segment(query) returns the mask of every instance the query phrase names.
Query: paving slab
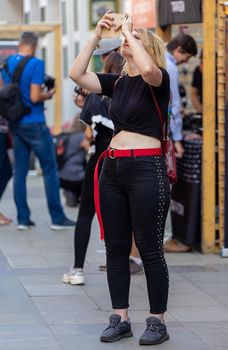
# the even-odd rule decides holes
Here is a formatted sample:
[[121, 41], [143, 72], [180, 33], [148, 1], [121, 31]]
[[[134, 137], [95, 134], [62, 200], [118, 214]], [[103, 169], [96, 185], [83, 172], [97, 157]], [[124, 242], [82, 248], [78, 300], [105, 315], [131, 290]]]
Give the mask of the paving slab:
[[59, 284], [44, 284], [24, 285], [24, 287], [28, 295], [32, 297], [40, 297], [45, 296], [49, 297], [54, 296], [52, 297], [61, 296], [81, 296], [85, 295], [84, 291], [80, 288], [62, 283], [63, 284], [57, 283]]
[[44, 321], [42, 317], [39, 313], [34, 311], [35, 312], [25, 313], [24, 311], [18, 312], [11, 312], [10, 310], [6, 310], [9, 312], [1, 312], [0, 315], [0, 326], [19, 326], [38, 325], [43, 325]]
[[206, 305], [208, 306], [199, 306], [169, 307], [169, 313], [175, 317], [177, 319], [182, 322], [190, 322], [194, 321], [196, 322], [200, 321], [203, 323], [209, 320], [216, 322], [223, 321], [228, 321], [228, 309], [222, 306], [210, 306]]
[[[36, 227], [28, 232], [21, 232], [16, 229], [16, 213], [12, 198], [12, 186], [11, 183], [1, 202], [1, 210], [15, 220], [13, 224], [0, 229], [0, 350], [98, 350], [115, 349], [126, 350], [142, 349], [138, 344], [138, 340], [145, 327], [145, 319], [148, 315], [148, 308], [147, 289], [144, 274], [132, 276], [131, 281], [129, 316], [131, 320], [134, 337], [122, 340], [117, 344], [103, 344], [99, 342], [99, 336], [101, 332], [107, 325], [109, 316], [112, 311], [107, 282], [106, 272], [99, 272], [99, 265], [105, 263], [105, 254], [104, 243], [99, 240], [99, 231], [97, 220], [93, 220], [91, 237], [84, 268], [86, 285], [82, 286], [73, 286], [62, 283], [63, 273], [68, 271], [73, 261], [73, 230], [59, 232], [51, 231], [49, 227], [50, 221], [43, 192], [42, 177], [28, 179], [29, 198], [32, 214], [32, 218], [36, 223]], [[166, 254], [170, 276], [170, 289], [166, 321], [171, 340], [158, 346], [153, 346], [153, 350], [227, 350], [228, 338], [228, 259], [223, 259], [216, 255], [203, 255], [197, 252], [185, 254]], [[65, 208], [67, 216], [75, 219], [79, 208]]]
[[227, 347], [228, 331], [228, 322], [215, 322], [209, 321], [202, 324], [197, 323], [199, 322], [192, 323], [190, 322], [185, 326], [193, 333], [197, 335], [201, 338], [203, 342], [207, 344], [213, 348], [213, 347], [217, 349], [217, 347]]
[[29, 350], [61, 350], [61, 348], [50, 330], [45, 326], [0, 326], [0, 350], [16, 350], [20, 349]]

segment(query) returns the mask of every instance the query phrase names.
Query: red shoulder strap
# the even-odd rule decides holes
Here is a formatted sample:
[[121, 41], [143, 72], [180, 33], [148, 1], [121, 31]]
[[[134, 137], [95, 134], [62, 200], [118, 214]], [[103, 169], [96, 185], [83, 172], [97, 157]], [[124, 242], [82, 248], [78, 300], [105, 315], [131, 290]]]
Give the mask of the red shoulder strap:
[[165, 133], [163, 127], [163, 122], [162, 113], [156, 97], [153, 89], [151, 85], [149, 85], [149, 88], [151, 92], [155, 105], [156, 108], [159, 115], [160, 120], [160, 124], [163, 137], [166, 139], [167, 139], [168, 129], [168, 112], [167, 115], [165, 122]]
[[116, 87], [117, 83], [123, 76], [124, 75], [120, 75], [117, 79], [114, 84], [113, 90], [113, 92]]

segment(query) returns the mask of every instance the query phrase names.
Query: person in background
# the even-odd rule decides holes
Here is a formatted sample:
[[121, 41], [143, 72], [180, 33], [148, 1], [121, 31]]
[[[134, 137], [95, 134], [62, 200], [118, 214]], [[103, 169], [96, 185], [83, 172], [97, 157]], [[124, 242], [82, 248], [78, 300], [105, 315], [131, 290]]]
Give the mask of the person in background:
[[97, 46], [93, 53], [93, 56], [99, 56], [100, 58], [104, 65], [106, 61], [111, 52], [117, 52], [119, 49], [121, 44], [121, 40], [118, 36], [117, 38], [105, 38], [101, 40], [101, 41]]
[[[84, 105], [80, 116], [80, 120], [87, 125], [85, 134], [88, 140], [93, 143], [94, 151], [89, 160], [86, 169], [85, 177], [83, 183], [80, 205], [77, 221], [75, 228], [74, 243], [74, 265], [70, 268], [69, 272], [65, 273], [62, 280], [65, 283], [69, 283], [73, 285], [80, 285], [85, 283], [84, 273], [83, 269], [85, 260], [86, 253], [90, 237], [92, 220], [93, 220], [95, 214], [94, 197], [94, 172], [96, 164], [101, 153], [107, 149], [113, 134], [113, 124], [109, 116], [109, 112], [110, 98], [102, 95], [98, 95], [94, 93], [90, 93], [85, 97], [84, 89], [78, 97], [80, 106]], [[121, 55], [117, 52], [113, 51], [113, 39], [109, 43], [109, 54], [106, 58], [104, 67], [104, 71], [107, 73], [117, 74], [121, 72], [123, 61]], [[101, 55], [104, 52], [102, 47], [103, 41], [101, 41], [99, 46], [101, 50]], [[100, 52], [96, 49], [96, 55]], [[107, 41], [105, 45], [107, 50]]]
[[61, 206], [59, 191], [59, 181], [56, 164], [53, 141], [48, 128], [45, 122], [44, 105], [44, 101], [51, 99], [55, 92], [55, 88], [46, 92], [43, 88], [45, 73], [44, 62], [34, 56], [37, 46], [38, 38], [33, 32], [24, 32], [20, 35], [18, 53], [9, 57], [7, 61], [8, 71], [3, 68], [2, 77], [4, 84], [10, 83], [12, 75], [20, 61], [26, 56], [31, 56], [22, 73], [20, 84], [21, 97], [24, 104], [30, 107], [30, 113], [25, 115], [16, 123], [9, 125], [12, 136], [15, 162], [14, 175], [14, 197], [17, 209], [18, 230], [27, 230], [36, 224], [30, 219], [31, 213], [27, 202], [26, 181], [29, 168], [29, 159], [32, 149], [40, 162], [44, 179], [45, 189], [49, 212], [52, 220], [51, 229], [55, 230], [72, 229], [75, 223], [66, 217]]
[[85, 174], [86, 160], [86, 155], [88, 151], [89, 147], [89, 141], [85, 138], [79, 119], [80, 116], [76, 116], [72, 124], [69, 128], [63, 131], [67, 134], [66, 150], [65, 148], [64, 153], [64, 163], [60, 170], [59, 168], [60, 187], [67, 191], [67, 198], [69, 206], [78, 206], [81, 194], [82, 185]]
[[[169, 74], [170, 78], [171, 99], [170, 106], [171, 115], [170, 120], [170, 126], [171, 136], [174, 142], [175, 152], [176, 158], [182, 158], [184, 153], [184, 149], [181, 142], [183, 138], [182, 127], [182, 108], [180, 95], [179, 90], [179, 78], [178, 65], [188, 62], [190, 58], [197, 55], [197, 46], [194, 38], [187, 34], [180, 33], [170, 41], [167, 45], [166, 60], [167, 66], [167, 70]], [[173, 237], [171, 225], [171, 216], [169, 211], [166, 223], [165, 233], [164, 240], [164, 247], [166, 252], [176, 252], [174, 253], [183, 252], [188, 252], [191, 248], [179, 242], [175, 239]]]
[[[0, 201], [8, 183], [12, 176], [12, 169], [8, 154], [7, 152], [9, 139], [8, 126], [6, 120], [4, 120], [1, 116], [0, 119]], [[10, 224], [13, 221], [4, 215], [4, 214], [0, 213], [0, 226], [6, 225]]]
[[[130, 275], [129, 257], [132, 245], [132, 231], [143, 262], [147, 284], [148, 295], [150, 304], [150, 314], [146, 321], [147, 325], [146, 329], [139, 341], [140, 345], [152, 345], [159, 344], [169, 339], [164, 319], [164, 314], [167, 308], [168, 288], [168, 271], [163, 252], [163, 238], [165, 222], [170, 201], [170, 187], [160, 142], [162, 127], [167, 115], [170, 93], [169, 75], [165, 69], [164, 45], [160, 38], [151, 31], [144, 29], [132, 30], [133, 25], [131, 17], [126, 14], [123, 19], [121, 24], [115, 27], [113, 20], [112, 13], [108, 12], [100, 19], [92, 36], [75, 60], [71, 69], [70, 78], [84, 88], [112, 98], [109, 110], [114, 126], [114, 134], [110, 144], [110, 148], [102, 154], [103, 162], [98, 188], [97, 177], [95, 177], [95, 195], [97, 213], [99, 220], [102, 236], [105, 240], [107, 261], [107, 277], [113, 310], [108, 327], [101, 333], [100, 342], [112, 342], [128, 337], [132, 337], [131, 324], [128, 318]], [[101, 39], [103, 27], [109, 29], [114, 26], [115, 31], [121, 28], [124, 39], [121, 48], [121, 54], [126, 61], [121, 75], [107, 74], [97, 74], [87, 71], [90, 58], [97, 44]], [[163, 118], [161, 121], [156, 107], [155, 97], [160, 105]]]
[[202, 88], [203, 82], [202, 72], [203, 70], [203, 52], [201, 49], [200, 58], [200, 62], [199, 66], [196, 67], [193, 73], [193, 76], [191, 88], [191, 101], [194, 108], [197, 113], [202, 114], [203, 110], [203, 103], [202, 105], [203, 99], [203, 86]]

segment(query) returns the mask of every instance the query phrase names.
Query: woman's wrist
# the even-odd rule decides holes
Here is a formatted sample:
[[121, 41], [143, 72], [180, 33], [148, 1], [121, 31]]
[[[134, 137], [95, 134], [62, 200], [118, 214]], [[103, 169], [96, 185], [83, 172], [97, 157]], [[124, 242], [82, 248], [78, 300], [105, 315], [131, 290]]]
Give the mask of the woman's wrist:
[[97, 34], [96, 34], [95, 30], [92, 34], [92, 37], [91, 38], [97, 41], [97, 43], [101, 40], [101, 36]]
[[95, 33], [93, 33], [89, 40], [92, 46], [93, 50], [94, 51], [97, 47], [97, 46], [99, 43], [101, 39], [102, 38], [97, 37]]

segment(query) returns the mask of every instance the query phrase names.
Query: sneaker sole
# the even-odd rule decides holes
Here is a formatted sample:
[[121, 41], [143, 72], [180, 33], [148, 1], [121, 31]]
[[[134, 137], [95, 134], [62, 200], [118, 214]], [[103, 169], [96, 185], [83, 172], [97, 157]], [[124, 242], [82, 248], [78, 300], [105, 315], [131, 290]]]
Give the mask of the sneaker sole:
[[132, 331], [130, 331], [121, 335], [115, 336], [117, 337], [110, 338], [102, 336], [100, 337], [100, 341], [103, 342], [115, 342], [123, 338], [132, 337], [133, 337], [133, 335]]
[[26, 231], [30, 230], [32, 226], [26, 226], [28, 227], [20, 225], [19, 225], [18, 224], [17, 229], [21, 231]]
[[52, 225], [49, 227], [53, 230], [58, 231], [65, 230], [69, 230], [74, 229], [75, 226], [64, 226]]
[[76, 281], [69, 278], [67, 278], [63, 277], [62, 282], [67, 283], [65, 284], [78, 285], [83, 285], [85, 284], [84, 279], [84, 278], [79, 279]]
[[167, 333], [165, 336], [161, 337], [159, 341], [153, 341], [153, 342], [148, 340], [148, 341], [142, 339], [142, 341], [140, 338], [139, 343], [139, 345], [157, 345], [162, 343], [167, 340], [169, 340], [169, 336]]
[[77, 278], [77, 281], [72, 279], [70, 280], [70, 284], [73, 285], [84, 285], [84, 278]]
[[62, 282], [67, 283], [65, 284], [70, 284], [70, 279], [68, 278], [63, 277]]

